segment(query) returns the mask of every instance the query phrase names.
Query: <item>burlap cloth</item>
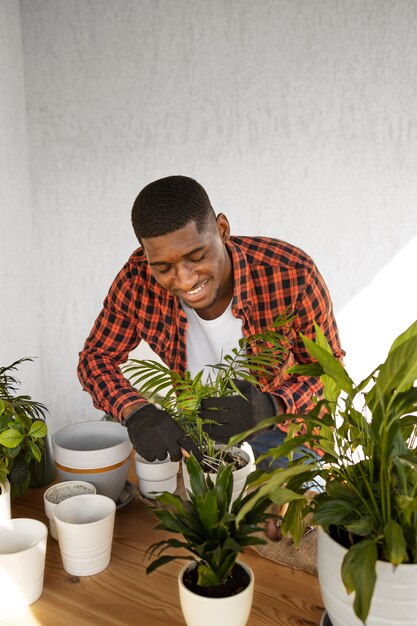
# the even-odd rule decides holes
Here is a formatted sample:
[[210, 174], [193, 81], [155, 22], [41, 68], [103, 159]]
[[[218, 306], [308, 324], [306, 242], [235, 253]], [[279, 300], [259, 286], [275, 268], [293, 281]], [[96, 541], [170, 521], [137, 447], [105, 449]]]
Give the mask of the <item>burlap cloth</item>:
[[[317, 529], [315, 529], [302, 537], [298, 550], [292, 540], [288, 537], [284, 537], [278, 541], [272, 541], [267, 538], [265, 534], [261, 535], [266, 539], [267, 543], [263, 545], [250, 547], [263, 557], [288, 567], [292, 569], [304, 571], [317, 576]], [[176, 494], [185, 497], [185, 490], [180, 469], [178, 476], [178, 481]], [[138, 487], [135, 491], [135, 497], [139, 498], [149, 506], [158, 506], [158, 502], [141, 496]], [[271, 511], [276, 511], [273, 504]]]

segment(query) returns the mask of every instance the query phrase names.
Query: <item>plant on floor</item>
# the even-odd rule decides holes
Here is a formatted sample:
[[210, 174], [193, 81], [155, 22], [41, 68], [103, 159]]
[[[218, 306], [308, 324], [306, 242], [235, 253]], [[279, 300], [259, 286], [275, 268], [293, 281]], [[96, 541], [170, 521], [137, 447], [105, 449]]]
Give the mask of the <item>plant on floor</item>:
[[[376, 578], [376, 564], [378, 560], [389, 562], [395, 567], [403, 563], [417, 563], [417, 385], [417, 321], [395, 339], [384, 362], [376, 367], [361, 383], [355, 384], [340, 361], [335, 359], [323, 333], [317, 326], [315, 342], [303, 337], [303, 342], [312, 359], [311, 364], [293, 366], [289, 372], [300, 375], [322, 377], [325, 399], [320, 401], [309, 415], [293, 417], [299, 436], [287, 440], [282, 446], [267, 453], [273, 456], [291, 455], [292, 451], [301, 444], [320, 449], [324, 452], [322, 462], [305, 465], [302, 473], [298, 472], [299, 462], [291, 461], [286, 488], [293, 493], [303, 494], [306, 483], [312, 483], [321, 477], [326, 487], [312, 499], [295, 499], [290, 503], [283, 525], [283, 532], [289, 532], [299, 539], [301, 526], [306, 515], [312, 514], [314, 523], [348, 549], [342, 565], [341, 577], [348, 592], [355, 592], [354, 609], [356, 616], [365, 623], [373, 596]], [[257, 502], [258, 494], [253, 493], [248, 498], [237, 515], [238, 523]], [[297, 470], [291, 477], [291, 469]]]
[[14, 373], [23, 362], [32, 360], [31, 358], [25, 357], [5, 367], [0, 367], [0, 483], [8, 479], [11, 484], [13, 494], [20, 494], [26, 491], [30, 482], [30, 465], [33, 460], [40, 462], [44, 449], [44, 438], [47, 433], [45, 418], [46, 407], [39, 402], [32, 400], [30, 396], [24, 395], [15, 395], [21, 383], [15, 378]]
[[[247, 546], [265, 543], [265, 539], [259, 534], [263, 529], [265, 520], [272, 518], [267, 510], [287, 478], [286, 470], [282, 470], [271, 475], [269, 483], [257, 486], [257, 480], [261, 472], [255, 471], [249, 475], [246, 485], [253, 489], [250, 496], [245, 495], [245, 489], [235, 501], [231, 502], [233, 485], [232, 466], [227, 464], [220, 467], [215, 484], [211, 479], [209, 474], [204, 474], [202, 467], [192, 455], [187, 461], [187, 468], [190, 476], [191, 488], [188, 494], [190, 500], [164, 492], [156, 497], [162, 507], [154, 511], [159, 520], [156, 529], [166, 530], [178, 535], [182, 535], [183, 541], [171, 537], [151, 545], [147, 553], [156, 559], [147, 567], [147, 574], [175, 559], [195, 561], [197, 570], [197, 587], [208, 589], [200, 595], [221, 597], [223, 587], [229, 580], [238, 556]], [[185, 549], [189, 554], [172, 555], [164, 553], [171, 549]], [[253, 506], [247, 507], [249, 499], [257, 499]]]
[[[204, 381], [204, 371], [200, 371], [193, 379], [187, 370], [183, 375], [152, 359], [144, 360], [133, 359], [122, 369], [144, 397], [157, 403], [172, 416], [201, 450], [210, 457], [219, 457], [224, 453], [224, 447], [219, 450], [204, 430], [205, 421], [199, 415], [199, 409], [202, 399], [212, 397], [224, 397], [235, 393], [242, 395], [234, 382], [238, 378], [256, 386], [265, 385], [283, 362], [288, 348], [287, 341], [281, 329], [290, 322], [293, 316], [287, 313], [277, 317], [270, 330], [241, 339], [237, 348], [223, 358], [222, 362], [208, 367], [213, 373]], [[215, 416], [213, 411], [213, 421], [215, 421]]]

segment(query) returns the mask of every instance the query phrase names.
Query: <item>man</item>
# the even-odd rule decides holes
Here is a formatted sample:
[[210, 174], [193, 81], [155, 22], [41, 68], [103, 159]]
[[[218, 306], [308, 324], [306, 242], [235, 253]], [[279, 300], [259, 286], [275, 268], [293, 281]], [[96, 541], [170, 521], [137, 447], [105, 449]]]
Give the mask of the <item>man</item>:
[[[170, 368], [183, 373], [187, 368], [193, 375], [208, 364], [215, 364], [236, 345], [240, 338], [272, 328], [273, 321], [287, 309], [295, 314], [286, 335], [291, 346], [286, 364], [308, 362], [309, 358], [299, 337], [300, 332], [314, 339], [314, 321], [323, 329], [336, 357], [343, 357], [328, 290], [313, 261], [304, 252], [285, 242], [269, 238], [231, 236], [229, 222], [223, 213], [215, 214], [206, 191], [196, 180], [182, 176], [171, 176], [150, 183], [138, 195], [132, 208], [132, 225], [141, 246], [133, 253], [115, 279], [80, 356], [78, 372], [83, 388], [91, 394], [95, 406], [126, 424], [131, 441], [136, 450], [148, 460], [163, 459], [168, 453], [173, 461], [182, 457], [181, 449], [198, 452], [169, 414], [143, 399], [124, 377], [119, 368], [140, 341], [144, 339]], [[293, 414], [305, 412], [312, 407], [313, 397], [320, 397], [322, 386], [317, 378], [289, 376], [284, 366], [262, 391], [241, 381], [241, 389], [248, 401], [238, 395], [202, 401], [201, 416], [212, 420], [214, 407], [216, 423], [205, 426], [213, 439], [224, 442], [232, 435], [248, 429], [264, 418], [283, 413]], [[256, 456], [285, 440], [285, 428], [268, 431], [252, 439], [251, 444]]]

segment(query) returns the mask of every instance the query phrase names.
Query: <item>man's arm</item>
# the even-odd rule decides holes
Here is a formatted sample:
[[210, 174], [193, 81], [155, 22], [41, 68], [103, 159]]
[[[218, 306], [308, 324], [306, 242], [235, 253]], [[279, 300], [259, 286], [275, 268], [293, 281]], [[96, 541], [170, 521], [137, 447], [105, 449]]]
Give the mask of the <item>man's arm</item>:
[[101, 311], [79, 356], [78, 376], [82, 386], [92, 397], [94, 406], [115, 418], [121, 420], [145, 401], [126, 379], [121, 372], [119, 365], [127, 361], [130, 352], [138, 345], [140, 338], [137, 333], [135, 313], [131, 295], [130, 277], [126, 265], [118, 275], [113, 283], [105, 300]]
[[[296, 316], [293, 321], [291, 360], [288, 364], [307, 363], [311, 360], [300, 337], [300, 332], [313, 341], [315, 337], [314, 322], [323, 330], [336, 358], [342, 359], [345, 354], [341, 347], [338, 330], [333, 311], [332, 303], [328, 289], [320, 273], [316, 268], [309, 273], [306, 288], [300, 293], [296, 306]], [[319, 378], [284, 374], [284, 380], [277, 378], [266, 390], [283, 403], [285, 408], [283, 412], [291, 414], [304, 413], [310, 411], [314, 405], [313, 397], [322, 398], [323, 384]]]

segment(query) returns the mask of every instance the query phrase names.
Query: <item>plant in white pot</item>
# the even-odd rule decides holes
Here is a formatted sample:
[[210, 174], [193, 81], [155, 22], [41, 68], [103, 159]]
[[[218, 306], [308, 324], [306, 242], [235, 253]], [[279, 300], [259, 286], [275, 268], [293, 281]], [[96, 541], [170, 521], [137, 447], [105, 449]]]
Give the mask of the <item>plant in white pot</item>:
[[[16, 394], [20, 383], [13, 374], [21, 363], [33, 360], [29, 358], [22, 358], [8, 366], [0, 367], [0, 490], [4, 496], [11, 490], [12, 495], [25, 493], [30, 483], [30, 467], [34, 460], [40, 463], [44, 450], [47, 427], [45, 421], [46, 407], [29, 396]], [[3, 518], [10, 517], [10, 505], [4, 504]]]
[[[315, 343], [304, 337], [304, 343], [314, 363], [292, 367], [292, 372], [300, 375], [321, 376], [324, 384], [325, 399], [319, 402], [312, 414], [294, 417], [299, 435], [270, 454], [275, 455], [289, 454], [300, 443], [324, 450], [321, 463], [311, 462], [300, 475], [296, 460], [290, 464], [286, 488], [302, 496], [306, 484], [321, 477], [326, 487], [311, 500], [301, 499], [291, 502], [283, 522], [283, 531], [300, 537], [300, 526], [307, 514], [313, 514], [313, 523], [319, 526], [318, 545], [318, 570], [324, 603], [333, 626], [356, 626], [365, 623], [369, 626], [403, 626], [416, 623], [417, 607], [417, 450], [416, 428], [417, 424], [417, 321], [395, 339], [384, 362], [376, 367], [361, 383], [355, 384], [341, 363], [334, 358], [323, 334], [317, 326]], [[255, 493], [238, 514], [237, 519], [257, 503]]]
[[[267, 512], [276, 492], [286, 480], [286, 470], [275, 471], [267, 485], [257, 486], [256, 481], [261, 472], [252, 472], [247, 483], [253, 489], [251, 497], [256, 497], [256, 505], [246, 508], [249, 497], [242, 492], [235, 501], [231, 502], [233, 486], [232, 464], [221, 465], [214, 483], [194, 457], [190, 456], [187, 463], [191, 484], [188, 500], [178, 495], [164, 493], [156, 496], [161, 508], [154, 511], [159, 520], [156, 529], [169, 531], [182, 538], [170, 537], [154, 544], [147, 551], [155, 560], [147, 567], [147, 574], [175, 559], [190, 561], [180, 572], [178, 581], [181, 606], [187, 626], [212, 626], [217, 623], [229, 626], [244, 626], [247, 622], [251, 608], [253, 589], [253, 572], [245, 565], [237, 560], [239, 555], [248, 546], [265, 543], [265, 539], [260, 535], [266, 520], [271, 518], [271, 514]], [[165, 554], [171, 550], [180, 550], [180, 554]]]
[[[266, 386], [283, 362], [288, 348], [287, 341], [281, 329], [291, 320], [292, 316], [284, 313], [276, 319], [269, 330], [241, 339], [238, 347], [232, 350], [230, 354], [225, 355], [221, 363], [207, 366], [207, 370], [211, 372], [206, 379], [204, 369], [194, 377], [187, 371], [183, 374], [172, 370], [163, 364], [150, 359], [146, 360], [133, 359], [122, 369], [145, 398], [158, 404], [173, 417], [202, 452], [208, 461], [205, 467], [206, 471], [215, 474], [219, 462], [233, 463], [236, 471], [234, 474], [235, 488], [234, 498], [238, 495], [253, 464], [253, 456], [250, 448], [244, 449], [235, 446], [232, 451], [228, 445], [219, 445], [205, 432], [204, 427], [207, 422], [216, 420], [216, 414], [213, 410], [213, 420], [205, 420], [200, 417], [199, 411], [202, 400], [207, 398], [229, 396], [234, 394], [243, 395], [236, 383], [237, 379], [247, 382], [258, 387]], [[184, 465], [184, 481], [187, 488], [191, 485]]]

